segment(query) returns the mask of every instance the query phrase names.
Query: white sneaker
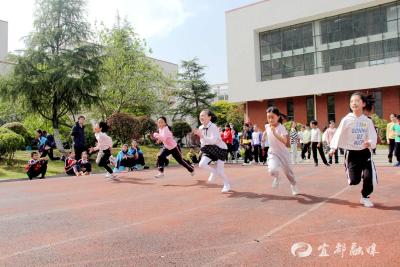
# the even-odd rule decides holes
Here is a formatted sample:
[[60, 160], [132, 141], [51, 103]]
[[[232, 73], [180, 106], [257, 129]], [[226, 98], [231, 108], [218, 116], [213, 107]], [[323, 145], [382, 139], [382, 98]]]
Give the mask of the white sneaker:
[[119, 181], [120, 180], [117, 173], [113, 173], [111, 176], [111, 179], [117, 181]]
[[275, 177], [273, 180], [272, 184], [272, 188], [277, 188], [279, 185], [279, 177]]
[[367, 198], [361, 197], [360, 201], [361, 202], [359, 203], [364, 205], [364, 207], [368, 207], [369, 208], [374, 206], [370, 199], [371, 198]]
[[250, 163], [243, 163], [242, 166], [250, 166], [252, 164]]
[[106, 178], [110, 178], [111, 176], [111, 174], [107, 172], [105, 175]]
[[293, 195], [298, 195], [299, 193], [298, 189], [296, 185], [291, 185], [292, 196]]
[[227, 184], [226, 186], [225, 184], [221, 191], [221, 193], [228, 193], [230, 190], [231, 189], [230, 184]]
[[215, 174], [213, 173], [211, 173], [208, 179], [208, 183], [211, 183], [215, 181]]
[[194, 171], [189, 174], [193, 177], [194, 175], [195, 177], [195, 172]]
[[164, 177], [164, 173], [160, 173], [162, 172], [159, 173], [153, 177], [157, 178], [161, 178]]

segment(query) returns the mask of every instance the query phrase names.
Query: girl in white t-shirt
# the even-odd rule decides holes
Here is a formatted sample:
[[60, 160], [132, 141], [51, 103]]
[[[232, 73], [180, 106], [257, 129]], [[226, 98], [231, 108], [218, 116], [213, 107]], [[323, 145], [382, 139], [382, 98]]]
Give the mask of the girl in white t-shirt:
[[296, 181], [291, 165], [290, 158], [290, 154], [286, 145], [288, 141], [288, 132], [282, 124], [282, 118], [278, 108], [274, 107], [269, 107], [267, 110], [267, 118], [268, 124], [265, 125], [265, 127], [269, 144], [268, 159], [268, 170], [270, 174], [274, 179], [272, 185], [273, 188], [277, 188], [279, 184], [279, 167], [283, 170], [291, 185], [292, 195], [299, 195], [298, 190], [296, 185]]

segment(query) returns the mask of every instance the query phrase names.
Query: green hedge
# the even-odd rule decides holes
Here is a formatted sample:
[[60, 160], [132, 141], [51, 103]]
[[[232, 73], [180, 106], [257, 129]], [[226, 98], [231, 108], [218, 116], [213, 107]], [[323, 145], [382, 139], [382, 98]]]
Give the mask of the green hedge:
[[5, 157], [7, 161], [8, 164], [11, 165], [13, 161], [15, 153], [18, 149], [24, 145], [25, 139], [20, 135], [6, 128], [1, 128], [0, 126], [0, 158]]
[[11, 123], [7, 123], [1, 126], [1, 128], [5, 128], [10, 130], [20, 135], [24, 138], [25, 142], [24, 141], [24, 146], [28, 144], [32, 138], [32, 137], [22, 123], [18, 122], [9, 122]]

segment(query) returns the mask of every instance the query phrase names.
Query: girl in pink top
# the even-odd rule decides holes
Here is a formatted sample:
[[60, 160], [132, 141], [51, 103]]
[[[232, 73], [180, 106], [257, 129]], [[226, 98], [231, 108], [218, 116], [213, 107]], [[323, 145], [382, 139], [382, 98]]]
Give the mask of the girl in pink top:
[[159, 178], [164, 177], [164, 167], [166, 164], [167, 156], [172, 155], [177, 162], [184, 167], [190, 172], [193, 177], [194, 173], [194, 167], [184, 160], [182, 156], [181, 152], [175, 140], [165, 117], [161, 116], [158, 120], [158, 125], [159, 129], [158, 133], [154, 133], [154, 138], [156, 138], [158, 144], [163, 144], [164, 146], [162, 150], [159, 154], [157, 160], [157, 165], [159, 172], [154, 178]]
[[265, 127], [269, 144], [270, 145], [268, 153], [268, 169], [270, 174], [274, 179], [272, 185], [273, 188], [277, 188], [279, 184], [279, 169], [282, 169], [289, 181], [291, 185], [292, 195], [298, 195], [298, 190], [296, 186], [296, 181], [291, 165], [290, 158], [290, 154], [287, 147], [288, 137], [288, 133], [284, 126], [281, 124], [282, 120], [281, 114], [277, 107], [269, 107], [267, 110], [267, 118], [268, 124], [265, 125]]

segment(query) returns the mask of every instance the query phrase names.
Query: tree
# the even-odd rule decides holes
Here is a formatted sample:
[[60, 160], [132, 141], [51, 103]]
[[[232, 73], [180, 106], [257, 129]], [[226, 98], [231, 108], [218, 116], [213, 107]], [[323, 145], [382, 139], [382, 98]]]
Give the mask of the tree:
[[16, 57], [17, 62], [12, 75], [2, 87], [2, 95], [8, 95], [15, 98], [21, 97], [26, 107], [32, 110], [52, 123], [57, 148], [63, 151], [59, 129], [61, 125], [69, 126], [64, 123], [66, 115], [70, 113], [74, 114], [83, 106], [88, 106], [95, 102], [99, 86], [99, 70], [100, 64], [98, 47], [88, 42], [91, 34], [89, 25], [86, 20], [84, 0], [36, 0], [34, 18], [34, 30], [26, 41], [27, 48], [22, 55]]
[[173, 134], [176, 138], [181, 139], [187, 136], [192, 130], [190, 126], [187, 122], [183, 121], [175, 121], [172, 128]]
[[111, 136], [117, 141], [122, 144], [129, 143], [132, 139], [136, 139], [140, 137], [140, 130], [141, 124], [139, 120], [131, 115], [130, 114], [118, 112], [113, 114], [107, 119], [107, 123], [110, 127], [109, 131]]
[[143, 115], [151, 115], [156, 108], [158, 96], [157, 91], [160, 88], [166, 87], [167, 81], [160, 70], [146, 54], [151, 51], [147, 49], [145, 41], [140, 38], [126, 20], [121, 26], [119, 17], [117, 17], [117, 24], [111, 29], [104, 28], [99, 34], [103, 53], [101, 73], [101, 82], [102, 86], [100, 95], [101, 99], [100, 112], [106, 117], [115, 112], [127, 112], [138, 116]]
[[197, 121], [200, 126], [198, 118], [200, 112], [204, 109], [210, 108], [211, 102], [215, 97], [216, 95], [210, 92], [210, 87], [204, 79], [204, 68], [206, 67], [200, 65], [197, 58], [193, 59], [188, 61], [182, 61], [181, 67], [184, 69], [184, 72], [179, 74], [180, 79], [179, 80], [180, 88], [176, 92], [177, 101], [176, 106], [174, 109], [174, 115], [182, 118], [188, 116], [189, 116]]
[[157, 126], [154, 120], [153, 120], [148, 116], [142, 116], [137, 118], [141, 124], [140, 127], [139, 133], [143, 136], [143, 141], [145, 145], [146, 143], [146, 134], [149, 134], [154, 132], [157, 130]]
[[232, 103], [222, 100], [223, 101], [218, 101], [212, 104], [211, 109], [215, 114], [217, 117], [217, 125], [224, 126], [228, 123], [233, 124], [236, 131], [241, 131], [243, 126], [244, 120], [244, 112], [243, 105]]

